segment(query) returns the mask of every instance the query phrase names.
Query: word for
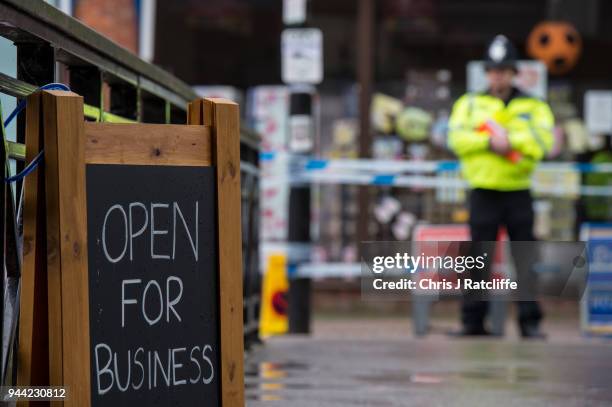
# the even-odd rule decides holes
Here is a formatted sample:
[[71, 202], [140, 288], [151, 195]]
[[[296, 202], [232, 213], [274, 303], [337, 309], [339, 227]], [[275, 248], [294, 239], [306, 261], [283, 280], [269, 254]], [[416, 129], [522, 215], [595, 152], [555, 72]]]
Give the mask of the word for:
[[[117, 263], [128, 256], [130, 261], [134, 260], [133, 247], [134, 239], [148, 232], [150, 242], [150, 255], [152, 259], [175, 259], [177, 236], [177, 229], [181, 224], [185, 234], [188, 239], [196, 261], [198, 261], [198, 230], [199, 202], [196, 200], [193, 221], [193, 232], [190, 231], [182, 211], [177, 202], [167, 203], [152, 203], [148, 206], [140, 202], [131, 202], [125, 209], [124, 205], [116, 204], [108, 209], [105, 215], [102, 231], [102, 244], [105, 257], [110, 263]], [[156, 252], [155, 247], [156, 240], [171, 232], [166, 229], [162, 229], [159, 223], [156, 223], [156, 217], [164, 216], [172, 218], [172, 246], [171, 253], [164, 254]], [[108, 240], [109, 238], [123, 242], [123, 247], [115, 253], [109, 253]], [[122, 236], [109, 236], [108, 229], [116, 222], [123, 231]], [[137, 210], [144, 214], [144, 222], [139, 225], [134, 224]]]
[[98, 395], [103, 395], [114, 389], [124, 392], [129, 390], [152, 389], [163, 386], [167, 387], [202, 384], [209, 384], [213, 381], [215, 374], [212, 359], [213, 349], [211, 345], [195, 346], [189, 349], [185, 347], [171, 348], [166, 351], [146, 350], [142, 347], [133, 350], [129, 350], [123, 355], [113, 352], [110, 346], [104, 343], [98, 343], [95, 347], [95, 355], [96, 387]]
[[[165, 314], [165, 321], [169, 323], [172, 315], [180, 322], [182, 320], [175, 307], [181, 300], [183, 292], [183, 282], [179, 277], [173, 276], [167, 277], [163, 290], [157, 280], [149, 280], [145, 285], [141, 279], [127, 279], [122, 281], [121, 288], [121, 326], [125, 327], [125, 314], [127, 305], [136, 305], [139, 303], [138, 298], [140, 298], [141, 310], [142, 315], [149, 326], [154, 325], [161, 321], [162, 318]], [[159, 310], [148, 314], [146, 305], [148, 299], [156, 303], [160, 303]], [[136, 298], [127, 295], [127, 291], [131, 286], [138, 286], [140, 295]]]

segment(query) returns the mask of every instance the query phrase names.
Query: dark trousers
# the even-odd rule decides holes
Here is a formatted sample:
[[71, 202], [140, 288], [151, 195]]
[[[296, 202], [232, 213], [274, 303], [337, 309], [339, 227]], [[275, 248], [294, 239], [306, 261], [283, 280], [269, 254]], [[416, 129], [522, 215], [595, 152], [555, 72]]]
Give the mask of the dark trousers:
[[[493, 253], [493, 244], [489, 243], [490, 248], [484, 247], [487, 243], [496, 241], [499, 227], [505, 225], [510, 241], [534, 241], [533, 224], [534, 219], [531, 194], [528, 190], [506, 192], [481, 189], [474, 189], [470, 195], [470, 228], [472, 241], [481, 243], [473, 243], [479, 252]], [[462, 308], [462, 322], [465, 328], [479, 328], [483, 327], [488, 308], [488, 302], [482, 297], [482, 293], [472, 293], [464, 296]], [[517, 283], [525, 290], [534, 292], [527, 292], [523, 298], [535, 298], [535, 276], [529, 265], [524, 264], [528, 257], [523, 253], [519, 256], [512, 245], [512, 255], [517, 271]], [[532, 300], [530, 301], [517, 301], [520, 326], [537, 326], [542, 318], [542, 313], [538, 303]], [[488, 279], [490, 275], [490, 267], [488, 266], [477, 276], [472, 275], [471, 278], [481, 278]], [[489, 256], [490, 261], [494, 256]]]

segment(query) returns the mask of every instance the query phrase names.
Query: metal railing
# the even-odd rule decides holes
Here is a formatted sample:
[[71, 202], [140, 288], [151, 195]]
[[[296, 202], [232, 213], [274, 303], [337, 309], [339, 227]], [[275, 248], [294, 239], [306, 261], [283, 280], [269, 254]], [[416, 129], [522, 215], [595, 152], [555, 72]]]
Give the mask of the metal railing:
[[[145, 61], [52, 6], [40, 0], [0, 0], [0, 35], [14, 43], [17, 56], [17, 76], [13, 77], [0, 73], [0, 93], [22, 99], [42, 85], [52, 82], [63, 82], [84, 98], [84, 115], [88, 120], [110, 122], [185, 123], [187, 103], [198, 97], [190, 86], [167, 72]], [[0, 385], [14, 384], [18, 318], [22, 234], [20, 213], [22, 182], [4, 184], [4, 192], [0, 200], [0, 251], [5, 267], [2, 290], [2, 359]], [[242, 129], [241, 136], [242, 204], [245, 298], [245, 343], [247, 347], [257, 340], [258, 324], [259, 291], [257, 218], [258, 214], [258, 140], [254, 133]], [[0, 154], [1, 165], [5, 168], [5, 178], [22, 169], [25, 163], [25, 116], [22, 112], [16, 119], [16, 142], [4, 140]], [[12, 167], [6, 160], [17, 162]]]

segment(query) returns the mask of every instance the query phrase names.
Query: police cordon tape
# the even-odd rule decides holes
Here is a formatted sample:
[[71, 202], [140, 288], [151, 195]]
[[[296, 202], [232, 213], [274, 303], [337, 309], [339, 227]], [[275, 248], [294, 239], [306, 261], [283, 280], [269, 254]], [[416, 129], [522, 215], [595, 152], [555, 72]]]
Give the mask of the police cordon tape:
[[346, 263], [337, 262], [333, 263], [305, 263], [297, 265], [294, 270], [290, 270], [290, 278], [303, 277], [313, 278], [315, 279], [320, 278], [320, 279], [332, 277], [337, 278], [356, 278], [361, 276], [363, 264], [359, 263]]
[[[468, 185], [459, 175], [460, 165], [458, 161], [381, 160], [373, 159], [323, 159], [312, 157], [295, 156], [284, 152], [264, 152], [259, 155], [262, 163], [278, 160], [288, 160], [289, 175], [285, 177], [277, 174], [267, 177], [264, 173], [263, 182], [280, 182], [284, 180], [293, 184], [334, 184], [384, 186], [420, 188], [468, 189]], [[564, 183], [556, 179], [552, 182], [543, 183], [535, 175], [532, 190], [538, 194], [556, 196], [612, 196], [612, 186], [600, 186], [580, 185], [579, 177], [574, 182]], [[612, 174], [612, 164], [598, 164], [571, 162], [543, 162], [536, 168], [537, 175], [557, 177], [564, 174], [569, 176], [589, 173]]]

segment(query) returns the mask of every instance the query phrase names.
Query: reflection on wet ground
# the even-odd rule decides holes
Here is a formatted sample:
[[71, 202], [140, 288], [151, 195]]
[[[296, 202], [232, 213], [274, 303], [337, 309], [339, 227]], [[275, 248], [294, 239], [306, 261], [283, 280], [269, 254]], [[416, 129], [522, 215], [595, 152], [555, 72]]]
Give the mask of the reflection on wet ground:
[[371, 339], [303, 337], [280, 337], [269, 340], [247, 358], [246, 373], [247, 406], [314, 406], [319, 407], [378, 406], [383, 407], [410, 406], [612, 406], [612, 343], [556, 343], [488, 340], [453, 340], [444, 338], [424, 339]]

